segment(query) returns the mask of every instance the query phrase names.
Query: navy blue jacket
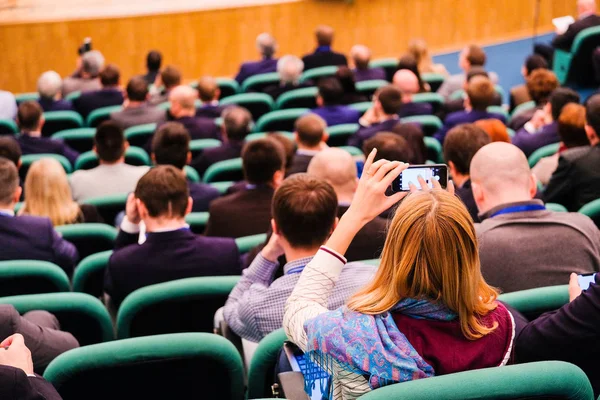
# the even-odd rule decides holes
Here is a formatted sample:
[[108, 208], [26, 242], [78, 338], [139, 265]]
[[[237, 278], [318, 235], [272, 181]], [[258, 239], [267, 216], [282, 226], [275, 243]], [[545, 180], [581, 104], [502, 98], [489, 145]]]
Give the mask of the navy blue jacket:
[[339, 124], [357, 123], [361, 117], [361, 113], [357, 110], [345, 105], [334, 105], [330, 106], [325, 106], [313, 109], [311, 112], [320, 116], [325, 120], [328, 126], [341, 125]]
[[79, 153], [72, 149], [61, 140], [44, 137], [37, 137], [31, 136], [26, 133], [22, 133], [17, 137], [17, 141], [20, 146], [23, 155], [34, 154], [56, 154], [65, 156], [73, 166], [79, 155]]
[[105, 88], [100, 90], [82, 93], [81, 96], [73, 101], [73, 105], [76, 111], [80, 113], [84, 119], [93, 111], [99, 108], [122, 105], [124, 98], [123, 94], [120, 90], [113, 88]]
[[402, 105], [402, 107], [398, 114], [400, 118], [403, 118], [412, 116], [431, 115], [433, 114], [433, 108], [431, 104], [427, 103], [418, 103], [410, 102]]
[[302, 61], [304, 62], [304, 71], [306, 71], [315, 68], [326, 66], [347, 66], [347, 59], [345, 55], [333, 51], [328, 47], [318, 47], [314, 53], [308, 54], [302, 57]]
[[193, 201], [193, 205], [192, 212], [205, 212], [209, 210], [209, 206], [212, 201], [220, 196], [220, 192], [215, 188], [207, 184], [190, 182], [188, 184], [190, 197], [192, 197]]
[[525, 154], [528, 157], [536, 150], [544, 146], [560, 142], [560, 138], [558, 134], [558, 122], [553, 122], [541, 128], [538, 132], [530, 133], [523, 128], [517, 131], [515, 135], [512, 139], [512, 144], [520, 148]]
[[442, 127], [434, 136], [442, 145], [448, 131], [458, 125], [463, 124], [473, 123], [479, 120], [488, 119], [497, 119], [504, 123], [506, 123], [505, 117], [501, 115], [487, 112], [488, 111], [480, 111], [475, 110], [471, 111], [461, 111], [452, 113], [447, 116]]
[[265, 73], [276, 72], [277, 64], [278, 59], [268, 58], [260, 61], [252, 62], [247, 62], [242, 64], [238, 73], [234, 79], [240, 84], [242, 84], [244, 80], [252, 76]]
[[385, 80], [387, 79], [386, 75], [386, 71], [382, 68], [368, 68], [370, 69], [363, 70], [355, 69], [353, 70], [354, 74], [355, 81], [358, 82], [370, 80]]
[[57, 100], [45, 98], [40, 98], [38, 101], [44, 112], [57, 111], [74, 111], [73, 105], [71, 101], [62, 99], [61, 100]]
[[202, 176], [210, 166], [218, 162], [241, 157], [241, 152], [245, 142], [232, 141], [234, 142], [228, 142], [218, 147], [204, 150], [202, 153], [191, 162], [191, 166]]
[[213, 119], [220, 118], [222, 113], [226, 106], [206, 104], [196, 109], [196, 117], [208, 118]]

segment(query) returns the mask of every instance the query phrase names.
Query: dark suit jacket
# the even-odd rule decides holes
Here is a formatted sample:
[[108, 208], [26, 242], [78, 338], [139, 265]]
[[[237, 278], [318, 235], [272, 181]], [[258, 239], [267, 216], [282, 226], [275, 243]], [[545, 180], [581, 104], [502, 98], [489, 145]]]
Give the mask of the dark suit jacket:
[[362, 127], [353, 135], [348, 139], [348, 145], [356, 147], [362, 150], [363, 142], [376, 135], [378, 132], [391, 132], [394, 127], [401, 122], [397, 119], [390, 119], [380, 123], [372, 125], [368, 127]]
[[205, 236], [213, 236], [237, 238], [251, 235], [264, 233], [269, 230], [271, 218], [271, 203], [274, 192], [273, 187], [266, 185], [262, 185], [255, 188], [247, 189], [222, 197], [213, 201], [210, 206], [209, 212], [210, 216], [207, 225]]
[[205, 212], [209, 210], [209, 206], [212, 201], [220, 196], [220, 192], [215, 188], [209, 185], [201, 183], [188, 182], [190, 196], [193, 200], [193, 205], [192, 212]]
[[84, 119], [93, 111], [96, 109], [104, 107], [120, 105], [123, 103], [124, 99], [123, 93], [119, 90], [114, 88], [105, 88], [95, 91], [82, 93], [82, 95], [73, 101], [74, 109], [81, 114]]
[[328, 126], [332, 126], [337, 125], [351, 123], [357, 123], [361, 117], [361, 113], [359, 111], [344, 105], [334, 105], [332, 106], [325, 106], [316, 108], [310, 111], [320, 116], [325, 120]]
[[532, 100], [528, 90], [526, 84], [522, 84], [511, 88], [510, 93], [510, 111], [514, 110], [518, 106], [524, 103], [528, 102]]
[[412, 116], [429, 115], [433, 115], [433, 108], [431, 104], [427, 103], [418, 103], [410, 102], [402, 105], [402, 108], [398, 114], [400, 118], [403, 118]]
[[[387, 230], [388, 221], [380, 217], [377, 217], [364, 226], [353, 239], [345, 255], [348, 261], [358, 261], [379, 258], [385, 242]], [[338, 206], [338, 216], [340, 219], [348, 209], [348, 206]]]
[[2, 251], [0, 251], [0, 261], [17, 260], [34, 260], [47, 261], [58, 265], [70, 276], [78, 260], [78, 252], [74, 245], [62, 238], [54, 229], [48, 218], [29, 216], [17, 216], [13, 217], [0, 215], [0, 243], [2, 243]]
[[278, 59], [268, 58], [260, 61], [252, 62], [247, 62], [242, 64], [238, 73], [234, 79], [240, 84], [242, 84], [244, 80], [252, 76], [265, 73], [276, 72], [277, 64]]
[[320, 67], [327, 66], [347, 66], [347, 59], [345, 55], [333, 51], [329, 48], [325, 47], [323, 48], [318, 48], [314, 53], [308, 54], [302, 57], [302, 61], [304, 62], [304, 71]]
[[160, 71], [148, 71], [143, 77], [146, 82], [150, 85], [154, 83], [159, 72]]
[[4, 400], [61, 400], [62, 398], [57, 392], [53, 385], [39, 376], [29, 378], [23, 370], [9, 366], [4, 365], [0, 365], [0, 397]]
[[80, 154], [64, 143], [64, 141], [45, 137], [33, 137], [24, 132], [18, 136], [17, 141], [19, 144], [23, 155], [32, 154], [56, 154], [65, 156], [71, 163], [73, 165]]
[[174, 231], [148, 234], [144, 244], [137, 244], [138, 234], [129, 234], [120, 230], [115, 243], [115, 251], [109, 259], [109, 263], [105, 276], [105, 292], [111, 296], [111, 300], [117, 305], [129, 294], [137, 289], [150, 285], [185, 278], [207, 276], [240, 275], [241, 269], [238, 250], [234, 240], [223, 238], [208, 238], [193, 234], [188, 228]]
[[537, 132], [532, 134], [525, 130], [525, 128], [521, 128], [512, 139], [512, 144], [520, 148], [525, 154], [528, 157], [536, 150], [544, 146], [560, 142], [560, 138], [558, 134], [558, 122], [552, 122], [541, 129]]
[[44, 112], [57, 111], [72, 111], [74, 110], [72, 102], [68, 100], [60, 99], [62, 100], [57, 100], [46, 98], [40, 98], [38, 101]]
[[480, 220], [478, 216], [479, 211], [474, 199], [470, 178], [460, 187], [456, 187], [456, 193], [462, 201], [466, 207], [474, 222], [479, 222]]
[[572, 45], [576, 36], [585, 29], [596, 26], [600, 25], [600, 16], [594, 14], [586, 17], [582, 19], [576, 21], [570, 25], [565, 33], [561, 35], [557, 35], [552, 42], [552, 47], [560, 49], [570, 51]]
[[506, 123], [505, 117], [501, 115], [487, 112], [488, 111], [480, 111], [474, 110], [469, 112], [465, 111], [452, 113], [447, 116], [442, 127], [434, 136], [439, 142], [443, 144], [446, 135], [448, 131], [458, 125], [468, 123], [473, 123], [479, 120], [492, 118], [497, 119], [505, 123]]
[[220, 139], [220, 133], [219, 129], [216, 125], [212, 119], [205, 118], [191, 117], [183, 117], [181, 118], [171, 120], [174, 122], [178, 122], [184, 125], [189, 132], [191, 140], [202, 139]]
[[196, 117], [208, 118], [213, 119], [220, 118], [222, 113], [226, 106], [206, 104], [198, 108], [196, 112]]
[[282, 84], [273, 85], [266, 87], [263, 92], [271, 96], [273, 100], [277, 100], [280, 95], [289, 91], [307, 87], [312, 86], [306, 83], [301, 83], [296, 85], [289, 83], [285, 83], [287, 84], [281, 85]]
[[300, 173], [304, 173], [306, 172], [311, 161], [314, 155], [300, 154], [295, 154], [293, 158], [290, 167], [286, 171], [286, 177], [295, 174]]
[[223, 161], [235, 158], [239, 158], [241, 156], [241, 152], [245, 142], [232, 142], [230, 141], [218, 147], [205, 150], [191, 162], [191, 166], [202, 176], [210, 166], [217, 162]]
[[355, 81], [358, 82], [369, 80], [385, 80], [387, 79], [385, 70], [382, 68], [368, 68], [370, 69], [363, 70], [355, 69], [353, 70], [354, 74]]

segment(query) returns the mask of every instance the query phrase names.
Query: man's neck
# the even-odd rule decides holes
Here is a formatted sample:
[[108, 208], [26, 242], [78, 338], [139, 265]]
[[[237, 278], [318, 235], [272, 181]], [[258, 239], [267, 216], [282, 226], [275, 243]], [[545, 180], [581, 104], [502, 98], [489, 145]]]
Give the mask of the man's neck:
[[314, 147], [303, 145], [302, 143], [298, 142], [297, 143], [297, 150], [301, 150], [305, 151], [316, 152], [320, 151], [321, 149], [320, 145]]
[[146, 227], [146, 231], [150, 233], [158, 231], [174, 231], [180, 229], [185, 228], [187, 225], [184, 218], [169, 219], [160, 217], [156, 218], [146, 218], [144, 221]]
[[291, 248], [285, 249], [285, 253], [286, 259], [288, 263], [294, 261], [304, 258], [308, 257], [312, 257], [319, 251], [320, 246], [313, 249], [307, 249]]
[[467, 174], [465, 175], [457, 173], [452, 176], [453, 183], [458, 187], [462, 187], [469, 178], [469, 175]]
[[99, 165], [105, 165], [110, 166], [125, 163], [125, 159], [126, 158], [122, 157], [116, 161], [112, 162], [105, 161], [100, 159], [99, 161]]
[[16, 203], [12, 202], [14, 203], [8, 204], [0, 204], [0, 211], [4, 210], [7, 211], [13, 211], [15, 207]]
[[194, 117], [195, 115], [195, 110], [183, 110], [179, 112], [178, 115], [174, 116], [176, 118], [174, 119], [179, 119], [187, 117]]
[[485, 213], [489, 212], [489, 211], [502, 206], [507, 206], [514, 203], [531, 201], [532, 197], [528, 194], [524, 193], [519, 194], [507, 195], [500, 197], [502, 198], [495, 199], [487, 204], [485, 208], [486, 208]]
[[354, 193], [350, 193], [337, 190], [337, 188], [334, 188], [338, 199], [338, 204], [340, 205], [347, 206], [351, 204], [353, 199]]
[[138, 108], [144, 105], [146, 103], [142, 101], [129, 101], [127, 108]]
[[35, 137], [41, 137], [42, 133], [41, 134], [41, 130], [35, 130], [27, 131], [29, 130], [24, 130], [24, 132], [26, 132], [28, 136]]
[[388, 120], [397, 119], [399, 118], [398, 115], [395, 114], [391, 115], [386, 114], [382, 115], [379, 122], [381, 123]]

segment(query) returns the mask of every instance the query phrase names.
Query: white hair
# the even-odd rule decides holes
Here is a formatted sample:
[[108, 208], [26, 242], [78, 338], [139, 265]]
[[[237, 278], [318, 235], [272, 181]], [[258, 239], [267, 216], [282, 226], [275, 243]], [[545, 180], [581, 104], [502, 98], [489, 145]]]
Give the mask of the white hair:
[[57, 72], [53, 71], [47, 71], [42, 74], [39, 78], [37, 82], [37, 89], [40, 97], [45, 98], [54, 98], [58, 94], [61, 89], [62, 85], [62, 78]]
[[100, 72], [104, 66], [105, 59], [101, 52], [96, 50], [94, 50], [85, 53], [82, 57], [82, 70], [87, 73], [93, 77], [97, 77]]
[[286, 83], [297, 83], [299, 80], [304, 68], [304, 64], [302, 60], [296, 56], [292, 55], [285, 55], [278, 60], [277, 67], [277, 71], [280, 77], [280, 81]]
[[257, 36], [256, 41], [256, 46], [260, 53], [265, 57], [269, 58], [273, 56], [277, 49], [277, 43], [274, 37], [268, 33], [262, 33]]

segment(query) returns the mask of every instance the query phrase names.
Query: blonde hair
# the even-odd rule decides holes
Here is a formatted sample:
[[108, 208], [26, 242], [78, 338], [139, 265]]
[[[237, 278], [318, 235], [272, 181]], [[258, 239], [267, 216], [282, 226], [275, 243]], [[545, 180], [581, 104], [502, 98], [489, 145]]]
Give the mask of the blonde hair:
[[419, 72], [433, 72], [433, 62], [428, 50], [427, 45], [425, 41], [421, 39], [414, 39], [409, 42], [408, 51], [416, 60], [417, 62]]
[[481, 274], [477, 239], [473, 223], [466, 208], [458, 198], [442, 190], [410, 194], [397, 210], [391, 223], [382, 254], [380, 266], [373, 281], [352, 297], [347, 304], [350, 309], [365, 314], [379, 314], [389, 311], [403, 298], [426, 299], [444, 304], [458, 315], [463, 335], [468, 339], [473, 340], [483, 337], [496, 329], [497, 323], [490, 327], [483, 325], [480, 319], [496, 308], [498, 292], [487, 284]]
[[54, 226], [70, 224], [75, 223], [81, 214], [80, 208], [78, 204], [72, 200], [71, 191], [65, 171], [61, 165], [57, 160], [50, 158], [44, 158], [33, 163], [30, 167], [27, 174], [25, 182], [25, 202], [20, 214], [49, 217]]

